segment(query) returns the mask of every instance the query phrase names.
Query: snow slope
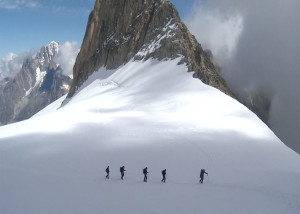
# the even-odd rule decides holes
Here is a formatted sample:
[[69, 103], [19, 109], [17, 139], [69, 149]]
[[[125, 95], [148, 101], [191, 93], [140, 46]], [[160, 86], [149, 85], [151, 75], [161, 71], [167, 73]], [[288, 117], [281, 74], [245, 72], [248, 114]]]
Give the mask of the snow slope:
[[[192, 78], [185, 65], [177, 65], [180, 59], [160, 62], [152, 59], [146, 61], [130, 62], [114, 71], [106, 71], [102, 68], [100, 72], [94, 74], [75, 96], [64, 106], [59, 108], [64, 98], [59, 99], [29, 120], [0, 128], [0, 214], [52, 214], [115, 213], [142, 214], [170, 213], [174, 214], [193, 213], [300, 213], [300, 156], [288, 148], [252, 113], [236, 101], [213, 88], [203, 84], [197, 79]], [[199, 184], [199, 173], [201, 168], [205, 168], [210, 175], [205, 177], [204, 184]], [[143, 182], [142, 170], [147, 165], [149, 170], [148, 183]], [[125, 180], [120, 180], [119, 166], [126, 166]], [[105, 180], [105, 169], [108, 164], [111, 169], [111, 180]], [[167, 183], [161, 183], [161, 171], [167, 168]]]

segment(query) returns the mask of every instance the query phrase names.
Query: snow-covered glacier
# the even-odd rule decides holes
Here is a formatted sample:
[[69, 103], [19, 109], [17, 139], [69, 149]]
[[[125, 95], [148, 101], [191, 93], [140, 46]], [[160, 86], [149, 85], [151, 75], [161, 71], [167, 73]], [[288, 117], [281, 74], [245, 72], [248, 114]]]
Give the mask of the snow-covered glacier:
[[[29, 120], [6, 126], [0, 127], [0, 214], [47, 214], [118, 213], [139, 214], [170, 213], [175, 214], [192, 213], [300, 213], [300, 156], [285, 146], [262, 121], [245, 107], [232, 98], [192, 77], [185, 64], [178, 65], [179, 59], [159, 61], [152, 59], [145, 61], [131, 61], [114, 70], [106, 70], [102, 68], [91, 76], [88, 80], [66, 104], [62, 106], [65, 96], [51, 104]], [[205, 168], [208, 173], [203, 184], [199, 183], [200, 168]], [[144, 184], [142, 170], [147, 165], [149, 173], [148, 182]], [[161, 170], [167, 169], [167, 183], [161, 183]], [[120, 179], [119, 169], [123, 164], [126, 170], [124, 180]], [[110, 179], [105, 179], [105, 168], [109, 165], [111, 170]]]

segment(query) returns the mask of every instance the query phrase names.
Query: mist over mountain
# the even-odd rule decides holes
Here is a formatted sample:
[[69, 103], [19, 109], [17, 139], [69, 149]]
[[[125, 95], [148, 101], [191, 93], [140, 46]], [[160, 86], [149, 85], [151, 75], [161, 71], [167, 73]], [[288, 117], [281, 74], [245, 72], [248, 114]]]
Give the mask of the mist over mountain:
[[299, 39], [300, 35], [299, 24], [300, 16], [297, 9], [300, 7], [300, 2], [296, 0], [278, 1], [267, 0], [263, 1], [255, 0], [251, 1], [215, 0], [211, 0], [204, 4], [196, 5], [192, 16], [187, 19], [186, 22], [192, 32], [205, 48], [211, 49], [217, 62], [222, 66], [222, 75], [238, 99], [263, 119], [280, 138], [284, 142], [292, 149], [300, 153], [300, 116], [299, 112], [300, 106], [300, 89], [298, 85], [300, 77], [300, 46]]
[[5, 78], [8, 77], [12, 78], [21, 70], [23, 63], [25, 59], [32, 56], [36, 54], [37, 51], [34, 49], [30, 50], [32, 51], [22, 53], [20, 54], [10, 53], [5, 56], [6, 57], [0, 58], [0, 81]]

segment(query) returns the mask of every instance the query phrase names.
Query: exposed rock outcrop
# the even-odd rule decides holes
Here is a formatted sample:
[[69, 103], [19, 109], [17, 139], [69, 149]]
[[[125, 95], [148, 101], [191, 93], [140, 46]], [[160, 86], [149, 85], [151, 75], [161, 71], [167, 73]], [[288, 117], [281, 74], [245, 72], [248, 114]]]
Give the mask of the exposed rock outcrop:
[[180, 19], [178, 12], [172, 3], [168, 0], [126, 0], [122, 1], [116, 0], [96, 0], [94, 9], [90, 14], [84, 39], [73, 70], [73, 82], [68, 97], [72, 97], [76, 91], [92, 73], [96, 71], [101, 67], [106, 67], [106, 69], [112, 69], [116, 68], [132, 59], [139, 60], [145, 60], [152, 57], [161, 60], [167, 58], [183, 57], [181, 63], [187, 63], [190, 72], [194, 72], [194, 77], [202, 80], [203, 82], [219, 89], [228, 95], [233, 96], [222, 77], [217, 72], [209, 57], [203, 50], [201, 46]]

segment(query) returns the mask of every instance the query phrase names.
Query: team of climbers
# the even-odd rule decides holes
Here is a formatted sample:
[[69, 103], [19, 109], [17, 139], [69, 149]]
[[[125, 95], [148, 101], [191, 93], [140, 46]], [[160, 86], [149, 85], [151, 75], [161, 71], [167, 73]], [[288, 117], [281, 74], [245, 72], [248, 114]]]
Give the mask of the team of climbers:
[[[205, 174], [209, 175], [208, 174], [205, 170], [206, 169], [201, 169], [200, 174], [200, 183], [203, 183], [204, 179], [204, 174]], [[146, 166], [143, 170], [144, 178], [144, 182], [147, 182], [148, 177], [147, 176], [148, 172], [148, 168]], [[121, 178], [123, 180], [125, 173], [123, 173], [127, 170], [125, 170], [125, 166], [121, 166], [120, 168]], [[161, 172], [162, 174], [163, 179], [160, 181], [165, 183], [166, 181], [166, 169], [165, 169]], [[106, 175], [106, 179], [109, 179], [109, 172], [110, 174], [109, 166], [107, 166], [106, 170], [105, 170], [107, 174]]]

